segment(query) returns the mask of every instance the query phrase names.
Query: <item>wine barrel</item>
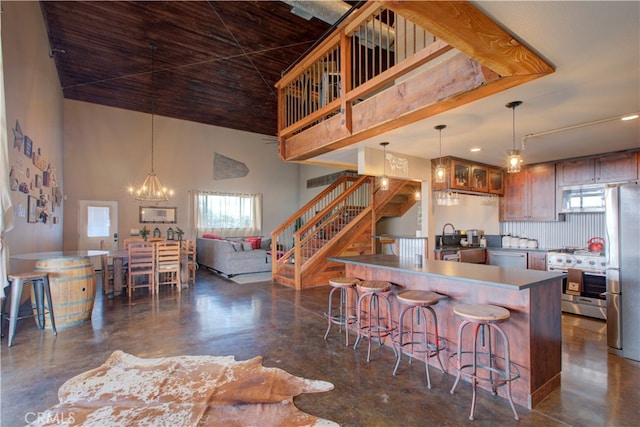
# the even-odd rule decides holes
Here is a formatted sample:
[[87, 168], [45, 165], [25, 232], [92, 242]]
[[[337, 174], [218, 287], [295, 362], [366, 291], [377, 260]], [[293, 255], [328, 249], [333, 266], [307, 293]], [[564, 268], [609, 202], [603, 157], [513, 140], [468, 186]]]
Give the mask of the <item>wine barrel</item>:
[[[80, 256], [76, 257], [52, 258], [37, 261], [34, 270], [49, 273], [49, 278], [56, 328], [62, 328], [76, 326], [90, 319], [96, 294], [96, 287], [95, 272], [90, 257]], [[44, 327], [51, 328], [50, 323], [46, 322]], [[32, 301], [36, 300], [32, 289]]]

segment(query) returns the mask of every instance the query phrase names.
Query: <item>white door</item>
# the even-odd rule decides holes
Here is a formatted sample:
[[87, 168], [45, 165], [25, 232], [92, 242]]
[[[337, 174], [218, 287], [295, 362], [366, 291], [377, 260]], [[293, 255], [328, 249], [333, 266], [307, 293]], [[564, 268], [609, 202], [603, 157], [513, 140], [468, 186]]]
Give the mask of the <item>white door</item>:
[[104, 241], [106, 250], [118, 250], [117, 232], [118, 228], [118, 201], [102, 201], [80, 200], [78, 203], [77, 230], [78, 228], [78, 250], [96, 250], [100, 249], [100, 242]]

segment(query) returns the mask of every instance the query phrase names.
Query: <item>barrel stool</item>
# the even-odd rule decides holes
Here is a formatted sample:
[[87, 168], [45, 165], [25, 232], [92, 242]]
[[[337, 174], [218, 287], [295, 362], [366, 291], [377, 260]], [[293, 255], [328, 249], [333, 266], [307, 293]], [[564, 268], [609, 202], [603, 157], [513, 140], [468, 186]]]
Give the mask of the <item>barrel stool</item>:
[[[357, 301], [356, 308], [357, 319], [356, 326], [358, 336], [354, 345], [356, 350], [362, 337], [366, 337], [368, 341], [367, 362], [370, 361], [372, 338], [377, 338], [382, 346], [382, 339], [392, 334], [394, 327], [393, 328], [391, 305], [389, 300], [385, 293], [391, 291], [391, 283], [384, 281], [370, 281], [368, 280], [357, 283], [356, 288], [359, 296]], [[380, 303], [384, 303], [386, 308], [386, 313], [383, 313], [380, 308]], [[391, 348], [397, 356], [395, 347]]]
[[[357, 291], [355, 287], [359, 280], [355, 278], [345, 277], [337, 277], [329, 280], [329, 284], [332, 288], [329, 294], [328, 309], [325, 315], [328, 325], [324, 338], [326, 340], [333, 324], [339, 325], [341, 329], [344, 325], [345, 333], [345, 345], [349, 346], [348, 326], [355, 323], [357, 319], [354, 303], [357, 301]], [[339, 292], [339, 304], [336, 309], [333, 305], [334, 293]]]
[[[519, 377], [518, 373], [511, 370], [509, 343], [508, 338], [499, 324], [509, 320], [510, 312], [505, 308], [493, 305], [481, 304], [464, 304], [454, 307], [454, 313], [463, 319], [458, 328], [457, 335], [458, 342], [457, 353], [450, 355], [455, 362], [457, 373], [456, 379], [450, 392], [453, 394], [462, 375], [468, 376], [471, 380], [473, 394], [469, 419], [473, 420], [476, 396], [476, 388], [478, 381], [487, 381], [490, 385], [495, 396], [498, 387], [506, 385], [507, 398], [513, 411], [515, 419], [519, 420], [511, 395], [511, 383]], [[499, 357], [492, 351], [491, 329], [496, 330], [501, 338], [504, 349], [504, 357]], [[466, 326], [474, 324], [472, 350], [463, 350], [462, 346], [463, 332]], [[478, 351], [478, 338], [481, 342], [480, 346], [485, 347], [486, 351]]]
[[30, 273], [12, 274], [8, 275], [8, 279], [11, 283], [11, 304], [9, 318], [9, 328], [8, 347], [12, 346], [16, 328], [17, 320], [27, 317], [33, 317], [33, 314], [21, 316], [19, 310], [24, 283], [27, 282], [32, 284], [35, 297], [37, 325], [39, 329], [43, 329], [45, 325], [45, 307], [43, 297], [46, 297], [47, 306], [46, 307], [49, 314], [51, 325], [54, 335], [58, 335], [56, 329], [50, 288], [48, 274], [40, 272], [28, 272]]
[[[397, 346], [397, 358], [393, 374], [396, 375], [403, 353], [409, 357], [411, 362], [413, 358], [424, 358], [427, 382], [427, 387], [431, 389], [429, 366], [430, 358], [436, 356], [442, 372], [446, 373], [440, 358], [440, 352], [446, 347], [444, 339], [438, 335], [438, 326], [436, 314], [432, 307], [438, 303], [440, 299], [438, 294], [430, 291], [416, 290], [406, 290], [397, 294], [396, 298], [401, 308], [398, 320], [398, 327], [393, 346]], [[409, 314], [408, 330], [405, 330], [405, 318]], [[433, 325], [433, 331], [429, 333], [429, 316]]]

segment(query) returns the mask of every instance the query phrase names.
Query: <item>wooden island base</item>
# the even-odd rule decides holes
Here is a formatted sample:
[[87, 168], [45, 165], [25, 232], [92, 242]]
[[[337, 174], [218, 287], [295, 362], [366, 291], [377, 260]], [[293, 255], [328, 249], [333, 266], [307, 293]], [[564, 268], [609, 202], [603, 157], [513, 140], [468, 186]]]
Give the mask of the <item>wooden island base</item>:
[[[562, 273], [527, 270], [509, 269], [493, 266], [429, 260], [421, 267], [414, 266], [412, 261], [407, 261], [391, 255], [364, 255], [351, 257], [336, 257], [329, 260], [345, 263], [345, 276], [368, 280], [383, 280], [391, 282], [396, 290], [413, 289], [434, 291], [443, 296], [434, 309], [438, 317], [439, 334], [446, 339], [446, 347], [441, 357], [449, 374], [455, 375], [454, 367], [446, 362], [457, 346], [457, 328], [461, 321], [453, 314], [453, 307], [459, 304], [493, 304], [507, 308], [511, 314], [510, 319], [501, 325], [509, 339], [511, 360], [521, 376], [512, 383], [513, 401], [530, 409], [561, 384], [561, 310], [560, 301]], [[506, 397], [504, 386], [498, 389], [499, 396]], [[490, 390], [488, 386], [480, 381], [479, 385]], [[504, 350], [498, 346], [498, 354]], [[392, 304], [398, 303], [391, 297]], [[392, 309], [397, 313], [397, 305]]]

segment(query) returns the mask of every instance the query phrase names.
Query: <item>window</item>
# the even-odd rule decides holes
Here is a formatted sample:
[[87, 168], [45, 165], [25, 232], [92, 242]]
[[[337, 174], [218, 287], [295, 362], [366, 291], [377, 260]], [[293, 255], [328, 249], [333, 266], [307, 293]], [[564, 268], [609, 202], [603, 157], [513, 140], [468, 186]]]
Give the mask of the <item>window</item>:
[[109, 207], [95, 206], [89, 206], [87, 209], [87, 237], [110, 237], [110, 211]]
[[261, 215], [261, 205], [262, 199], [260, 194], [211, 193], [207, 192], [196, 192], [194, 196], [195, 216], [198, 236], [206, 233], [216, 234], [226, 237], [233, 237], [257, 235], [261, 235], [262, 220]]

